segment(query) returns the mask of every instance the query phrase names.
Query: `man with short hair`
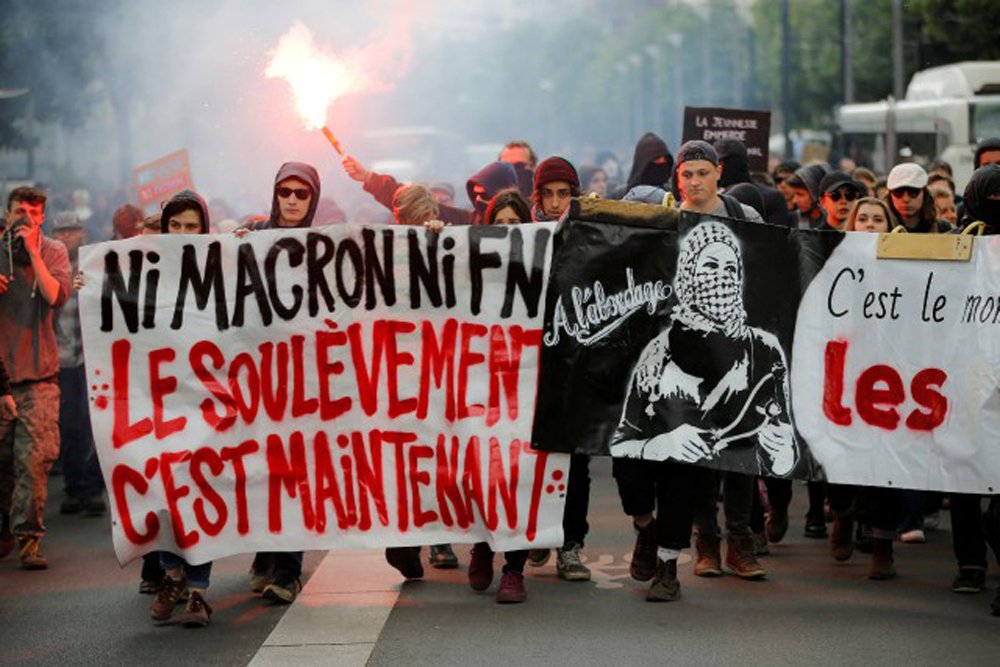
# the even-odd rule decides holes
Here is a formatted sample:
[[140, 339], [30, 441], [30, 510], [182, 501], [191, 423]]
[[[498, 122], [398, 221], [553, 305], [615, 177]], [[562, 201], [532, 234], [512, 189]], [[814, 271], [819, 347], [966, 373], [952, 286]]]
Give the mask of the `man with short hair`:
[[47, 569], [47, 561], [39, 551], [39, 541], [45, 533], [44, 515], [48, 475], [59, 453], [59, 388], [58, 384], [59, 356], [53, 322], [56, 311], [66, 303], [70, 293], [70, 269], [67, 251], [62, 243], [46, 238], [41, 232], [47, 195], [36, 187], [18, 187], [8, 197], [0, 265], [0, 357], [7, 368], [18, 416], [0, 415], [0, 512], [4, 526], [9, 526], [17, 541], [22, 569], [30, 570]]
[[826, 174], [820, 183], [820, 204], [825, 214], [825, 221], [818, 222], [814, 229], [840, 230], [843, 229], [855, 201], [864, 194], [864, 187], [852, 179], [844, 172], [837, 171]]
[[675, 181], [681, 200], [680, 209], [694, 212], [755, 222], [764, 222], [759, 213], [751, 207], [719, 193], [719, 183], [722, 173], [718, 155], [713, 146], [704, 141], [692, 140], [683, 145], [678, 154]]

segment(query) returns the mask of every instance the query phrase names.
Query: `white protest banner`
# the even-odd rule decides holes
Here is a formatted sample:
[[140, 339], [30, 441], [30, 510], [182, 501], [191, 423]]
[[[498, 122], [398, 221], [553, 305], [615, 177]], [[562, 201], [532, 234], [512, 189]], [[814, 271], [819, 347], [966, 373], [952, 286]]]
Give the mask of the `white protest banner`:
[[101, 244], [81, 249], [81, 270], [87, 278], [80, 303], [95, 438], [111, 502], [116, 553], [123, 563], [153, 549], [174, 551], [194, 563], [243, 552], [487, 541], [498, 550], [562, 544], [561, 520], [569, 456], [534, 451], [530, 445], [552, 224], [453, 228], [435, 234], [419, 228], [342, 225], [309, 230], [257, 231], [244, 237], [168, 235]]
[[826, 260], [802, 298], [797, 315], [791, 381], [796, 424], [830, 481], [879, 486], [996, 494], [1000, 484], [1000, 237], [976, 238], [970, 262], [876, 259], [877, 234], [847, 233]]

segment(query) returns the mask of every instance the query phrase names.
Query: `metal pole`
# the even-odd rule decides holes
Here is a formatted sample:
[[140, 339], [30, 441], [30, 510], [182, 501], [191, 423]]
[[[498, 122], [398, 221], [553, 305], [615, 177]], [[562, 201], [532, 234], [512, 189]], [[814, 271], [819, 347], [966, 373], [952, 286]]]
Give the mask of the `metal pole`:
[[902, 0], [893, 0], [892, 7], [892, 52], [893, 74], [893, 94], [896, 100], [904, 99], [904, 77], [903, 54], [903, 9]]
[[843, 103], [848, 104], [854, 102], [854, 87], [852, 41], [852, 0], [841, 0], [841, 17], [842, 21], [841, 30], [841, 63], [842, 69]]
[[785, 158], [793, 157], [790, 133], [793, 123], [791, 104], [791, 37], [790, 14], [790, 0], [781, 0], [781, 28], [782, 32], [781, 61], [781, 106], [785, 144]]

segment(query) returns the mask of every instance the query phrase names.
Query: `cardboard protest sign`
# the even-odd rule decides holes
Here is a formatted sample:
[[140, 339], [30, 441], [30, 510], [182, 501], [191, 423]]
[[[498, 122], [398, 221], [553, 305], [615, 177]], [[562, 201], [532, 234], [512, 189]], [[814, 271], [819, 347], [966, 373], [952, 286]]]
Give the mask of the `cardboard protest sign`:
[[132, 169], [132, 187], [136, 194], [139, 207], [148, 213], [158, 212], [160, 203], [180, 191], [193, 188], [188, 150], [182, 149], [151, 162]]
[[748, 154], [748, 166], [751, 171], [766, 172], [769, 152], [768, 146], [770, 131], [770, 111], [721, 108], [685, 107], [684, 113], [683, 142], [697, 139], [713, 144], [718, 140], [726, 138], [737, 139], [746, 146]]
[[569, 457], [532, 450], [530, 443], [552, 225], [447, 228], [439, 234], [419, 228], [344, 225], [312, 230], [258, 231], [244, 237], [167, 235], [97, 245], [81, 250], [81, 269], [87, 278], [80, 302], [95, 437], [112, 507], [115, 549], [123, 563], [153, 548], [174, 551], [194, 563], [241, 552], [487, 541], [498, 550], [562, 544], [561, 519]]
[[969, 262], [877, 259], [877, 234], [795, 230], [701, 216], [650, 226], [631, 214], [609, 215], [604, 204], [591, 204], [561, 231], [554, 257], [547, 303], [535, 441], [541, 449], [660, 460], [673, 459], [721, 469], [776, 476], [825, 478], [838, 483], [993, 494], [1000, 484], [1000, 358], [1000, 238], [977, 238]]

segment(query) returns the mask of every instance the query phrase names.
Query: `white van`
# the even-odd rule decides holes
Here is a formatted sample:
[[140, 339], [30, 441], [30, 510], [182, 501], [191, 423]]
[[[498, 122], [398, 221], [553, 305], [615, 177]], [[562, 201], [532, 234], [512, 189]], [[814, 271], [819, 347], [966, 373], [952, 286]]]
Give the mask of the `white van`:
[[[912, 161], [924, 165], [937, 158], [949, 162], [953, 168], [957, 189], [962, 192], [973, 171], [973, 156], [975, 145], [984, 138], [1000, 137], [1000, 61], [958, 63], [929, 69], [916, 73], [910, 82], [904, 100], [844, 105], [836, 112], [837, 128], [836, 146], [840, 153], [885, 175], [897, 163]], [[890, 156], [893, 127], [895, 132], [895, 154]]]

